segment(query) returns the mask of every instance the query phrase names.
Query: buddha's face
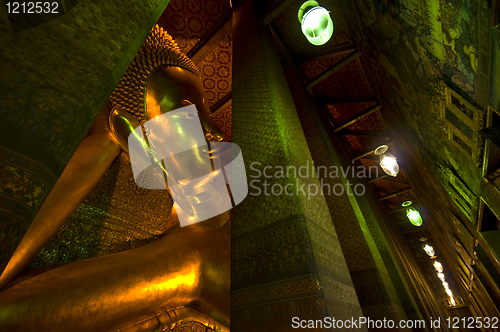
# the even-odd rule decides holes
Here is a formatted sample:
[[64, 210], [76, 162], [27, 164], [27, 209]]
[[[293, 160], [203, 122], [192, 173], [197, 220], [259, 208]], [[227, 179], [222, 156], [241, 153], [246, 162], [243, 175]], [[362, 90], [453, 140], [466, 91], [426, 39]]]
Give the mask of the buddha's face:
[[187, 105], [194, 104], [198, 111], [199, 117], [201, 121], [208, 140], [221, 141], [223, 137], [221, 130], [210, 116], [206, 105], [204, 89], [200, 80], [196, 75], [189, 71], [179, 67], [164, 67], [154, 71], [147, 80], [145, 101], [146, 115], [147, 120], [151, 120], [157, 116]]
[[[207, 211], [215, 211], [226, 205], [230, 210], [230, 203], [225, 187], [214, 188], [214, 178], [222, 176], [219, 171], [221, 167], [220, 147], [210, 146], [208, 142], [217, 142], [223, 139], [221, 131], [210, 115], [206, 106], [204, 89], [198, 77], [190, 71], [177, 67], [163, 67], [154, 71], [147, 80], [145, 95], [145, 108], [146, 122], [144, 126], [148, 139], [149, 148], [132, 148], [133, 151], [145, 151], [149, 149], [156, 151], [156, 163], [152, 166], [149, 153], [134, 153], [134, 162], [145, 165], [149, 170], [143, 178], [146, 182], [135, 182], [140, 186], [147, 189], [165, 189], [163, 172], [167, 175], [168, 183], [167, 188], [178, 206], [177, 212], [190, 216], [191, 220], [207, 220], [202, 224], [213, 224], [216, 228], [228, 220], [225, 214], [208, 222]], [[134, 140], [140, 147], [144, 144], [142, 131], [137, 129], [140, 124], [133, 115], [115, 109], [110, 116], [110, 125], [115, 136], [122, 147], [127, 153], [131, 153], [129, 145], [131, 130], [134, 134]], [[160, 116], [189, 105], [195, 105], [198, 116], [193, 124], [193, 110], [169, 113], [174, 116], [166, 120]], [[149, 187], [145, 184], [150, 181], [159, 187]]]
[[[214, 187], [217, 182], [214, 178], [221, 177], [219, 153], [218, 148], [210, 147], [205, 140], [214, 142], [221, 141], [223, 137], [221, 131], [210, 116], [206, 106], [204, 89], [198, 77], [189, 71], [178, 67], [163, 67], [152, 73], [147, 80], [145, 99], [145, 111], [147, 123], [145, 127], [151, 149], [161, 151], [158, 155], [159, 165], [167, 175], [169, 190], [178, 206], [176, 212], [187, 214], [192, 222], [196, 220], [205, 220], [212, 217], [211, 211], [231, 209], [231, 203], [225, 186], [218, 188]], [[205, 138], [198, 136], [200, 124], [197, 119], [193, 122], [193, 111], [171, 112], [189, 105], [195, 105]], [[169, 113], [174, 115], [170, 118], [160, 117]], [[224, 209], [219, 207], [229, 205]], [[217, 225], [222, 224], [218, 220]]]

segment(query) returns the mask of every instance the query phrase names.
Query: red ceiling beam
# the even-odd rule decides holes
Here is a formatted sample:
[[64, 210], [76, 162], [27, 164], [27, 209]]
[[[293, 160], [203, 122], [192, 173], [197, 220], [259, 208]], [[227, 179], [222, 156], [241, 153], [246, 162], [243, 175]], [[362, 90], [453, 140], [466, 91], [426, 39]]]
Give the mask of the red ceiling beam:
[[284, 10], [292, 3], [296, 0], [286, 0], [284, 1], [283, 1], [265, 17], [263, 21], [264, 25], [267, 25], [272, 21]]
[[364, 136], [382, 137], [386, 137], [388, 138], [391, 136], [386, 132], [370, 131], [350, 130], [343, 130], [339, 132], [339, 134], [344, 135]]
[[408, 188], [405, 188], [396, 192], [379, 198], [379, 201], [382, 201], [399, 195], [409, 191], [411, 190], [411, 187], [406, 187]]
[[202, 37], [185, 55], [191, 59], [192, 59], [216, 34], [227, 24], [232, 17], [232, 10], [228, 10], [216, 24], [204, 35]]
[[376, 103], [377, 101], [374, 97], [368, 96], [370, 97], [363, 96], [362, 97], [358, 97], [336, 98], [321, 98], [319, 99], [319, 103], [325, 105], [330, 105], [345, 104], [347, 103], [351, 104], [356, 103], [354, 104], [363, 103]]
[[368, 108], [362, 112], [357, 114], [353, 117], [345, 121], [341, 124], [337, 125], [334, 129], [335, 134], [336, 133], [341, 130], [360, 120], [364, 117], [379, 110], [382, 107], [378, 104], [377, 104]]
[[304, 64], [313, 61], [325, 58], [330, 57], [337, 54], [349, 51], [355, 51], [356, 49], [355, 45], [351, 42], [347, 42], [345, 43], [325, 48], [313, 54], [302, 56], [296, 57], [297, 63]]
[[217, 110], [228, 102], [232, 99], [232, 91], [229, 91], [227, 94], [211, 106], [210, 109], [211, 114], [213, 114], [218, 111]]
[[311, 89], [316, 85], [337, 71], [344, 66], [356, 59], [360, 56], [360, 52], [358, 51], [353, 51], [348, 55], [340, 60], [332, 66], [323, 72], [306, 84], [306, 89]]

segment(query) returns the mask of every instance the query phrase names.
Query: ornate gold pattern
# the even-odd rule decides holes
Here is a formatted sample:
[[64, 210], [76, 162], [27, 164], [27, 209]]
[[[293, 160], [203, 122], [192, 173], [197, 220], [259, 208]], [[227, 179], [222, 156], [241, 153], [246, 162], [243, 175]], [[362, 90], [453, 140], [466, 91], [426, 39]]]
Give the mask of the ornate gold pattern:
[[176, 66], [187, 70], [195, 74], [199, 77], [200, 75], [194, 63], [185, 55], [180, 50], [177, 44], [167, 32], [157, 25], [155, 25], [150, 34], [113, 92], [110, 98], [111, 102], [134, 116], [142, 123], [146, 121], [145, 112], [145, 90], [149, 75], [157, 68], [163, 66]]
[[134, 181], [129, 156], [122, 151], [86, 199], [73, 213], [58, 233], [31, 262], [31, 267], [62, 263], [80, 260], [135, 248], [155, 240], [167, 230], [168, 218], [171, 213], [173, 202], [168, 191], [154, 191], [138, 187]]
[[312, 275], [305, 276], [294, 278], [284, 281], [280, 281], [262, 286], [248, 288], [232, 292], [231, 299], [232, 306], [235, 306], [268, 300], [274, 300], [294, 295], [304, 295], [321, 290], [321, 287], [318, 280], [314, 280]]

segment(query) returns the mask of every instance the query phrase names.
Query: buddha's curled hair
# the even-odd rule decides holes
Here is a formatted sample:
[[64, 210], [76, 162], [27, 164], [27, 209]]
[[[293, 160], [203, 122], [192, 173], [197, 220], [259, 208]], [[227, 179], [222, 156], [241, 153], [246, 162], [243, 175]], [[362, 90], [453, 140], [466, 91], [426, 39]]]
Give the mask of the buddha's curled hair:
[[159, 26], [155, 25], [134, 59], [111, 95], [110, 99], [113, 105], [133, 115], [142, 123], [146, 121], [145, 112], [145, 95], [146, 81], [149, 75], [156, 69], [163, 66], [176, 66], [187, 70], [195, 74], [199, 77], [199, 73], [193, 62], [184, 54], [180, 50], [176, 43], [170, 35]]

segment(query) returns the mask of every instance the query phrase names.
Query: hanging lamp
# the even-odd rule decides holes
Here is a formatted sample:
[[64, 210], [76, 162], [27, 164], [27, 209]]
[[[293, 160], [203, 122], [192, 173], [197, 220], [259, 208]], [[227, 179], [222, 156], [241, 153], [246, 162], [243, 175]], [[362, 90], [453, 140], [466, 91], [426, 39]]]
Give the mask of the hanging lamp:
[[330, 39], [333, 34], [334, 29], [334, 25], [329, 13], [324, 7], [319, 6], [318, 2], [314, 1], [307, 1], [303, 3], [298, 12], [298, 17], [301, 27], [302, 32], [310, 43], [317, 46], [325, 44]]
[[399, 170], [399, 166], [397, 162], [397, 158], [391, 154], [387, 153], [388, 147], [387, 145], [383, 145], [375, 149], [374, 154], [380, 156], [380, 165], [384, 172], [389, 175], [394, 177], [398, 175]]
[[415, 208], [411, 207], [412, 202], [411, 201], [407, 201], [402, 204], [402, 206], [406, 208], [406, 214], [409, 220], [413, 225], [417, 226], [421, 226], [423, 222], [423, 221], [419, 212]]

